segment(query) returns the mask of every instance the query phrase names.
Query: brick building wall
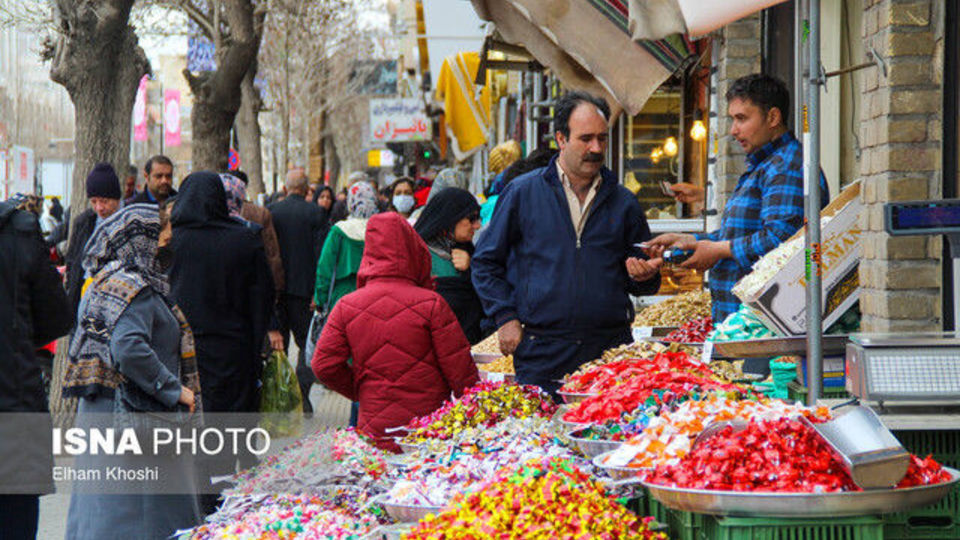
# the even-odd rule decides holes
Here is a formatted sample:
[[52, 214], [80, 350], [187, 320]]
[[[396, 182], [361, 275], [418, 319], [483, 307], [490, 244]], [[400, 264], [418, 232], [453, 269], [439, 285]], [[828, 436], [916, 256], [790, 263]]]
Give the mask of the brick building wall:
[[735, 189], [738, 179], [745, 171], [745, 153], [730, 133], [731, 122], [726, 113], [727, 107], [725, 95], [731, 84], [737, 78], [761, 71], [761, 22], [758, 14], [727, 25], [717, 32], [716, 46], [718, 47], [715, 66], [716, 74], [713, 99], [717, 102], [716, 156], [714, 186], [716, 193], [716, 202], [714, 206], [721, 214], [728, 196]]
[[860, 131], [863, 149], [860, 164], [864, 209], [860, 217], [864, 251], [860, 267], [862, 330], [868, 332], [932, 331], [941, 329], [941, 238], [929, 236], [892, 237], [884, 232], [883, 213], [884, 203], [891, 201], [940, 198], [941, 189], [940, 159], [941, 117], [942, 13], [936, 0], [863, 0], [863, 39], [883, 56], [889, 66], [886, 78], [878, 69], [867, 69], [863, 75], [863, 102]]

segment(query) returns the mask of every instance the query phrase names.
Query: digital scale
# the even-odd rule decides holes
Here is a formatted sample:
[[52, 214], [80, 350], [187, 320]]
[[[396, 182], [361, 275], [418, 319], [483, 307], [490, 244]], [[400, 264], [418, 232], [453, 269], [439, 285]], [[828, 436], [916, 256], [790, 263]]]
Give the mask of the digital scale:
[[[960, 332], [947, 332], [907, 334], [852, 334], [846, 348], [846, 384], [849, 392], [863, 401], [896, 406], [919, 407], [937, 404], [943, 406], [960, 406]], [[955, 321], [960, 322], [960, 299], [956, 298], [960, 291], [960, 199], [931, 201], [892, 202], [885, 205], [885, 229], [891, 236], [922, 235], [944, 235], [948, 240], [953, 261]]]

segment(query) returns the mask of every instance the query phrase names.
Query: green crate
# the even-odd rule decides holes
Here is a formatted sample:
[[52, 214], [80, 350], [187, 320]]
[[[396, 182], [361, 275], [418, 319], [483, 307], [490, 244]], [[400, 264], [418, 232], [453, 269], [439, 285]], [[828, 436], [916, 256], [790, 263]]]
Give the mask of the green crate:
[[714, 517], [708, 517], [704, 522], [698, 540], [878, 540], [884, 540], [883, 521], [874, 517], [798, 519]]
[[930, 455], [943, 465], [954, 468], [960, 468], [960, 430], [898, 430], [892, 432], [895, 436], [908, 451], [922, 458]]
[[960, 488], [954, 488], [949, 495], [936, 504], [900, 513], [882, 515], [885, 526], [885, 538], [896, 540], [911, 538], [929, 538], [960, 539]]
[[666, 508], [666, 521], [670, 531], [669, 535], [672, 540], [698, 540], [704, 523], [708, 516], [690, 512]]
[[[788, 399], [792, 402], [798, 401], [805, 404], [808, 392], [806, 387], [795, 382], [791, 382], [788, 386]], [[821, 397], [825, 399], [849, 399], [851, 396], [844, 387], [823, 387], [821, 390]]]
[[649, 491], [644, 490], [647, 504], [647, 514], [645, 515], [651, 516], [659, 523], [667, 523], [667, 508], [649, 494]]

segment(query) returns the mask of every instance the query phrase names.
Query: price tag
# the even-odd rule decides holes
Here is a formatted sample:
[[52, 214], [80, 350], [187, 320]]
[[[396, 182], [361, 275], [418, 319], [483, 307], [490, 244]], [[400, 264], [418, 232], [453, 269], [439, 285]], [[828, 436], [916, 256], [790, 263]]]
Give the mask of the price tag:
[[707, 364], [711, 361], [713, 354], [714, 342], [710, 341], [706, 341], [703, 347], [701, 359], [701, 363]]
[[652, 332], [653, 328], [649, 326], [642, 326], [640, 327], [633, 327], [632, 332], [634, 341], [637, 342], [644, 341], [644, 338], [652, 337]]
[[505, 374], [498, 372], [488, 372], [487, 379], [491, 382], [503, 382], [505, 379]]

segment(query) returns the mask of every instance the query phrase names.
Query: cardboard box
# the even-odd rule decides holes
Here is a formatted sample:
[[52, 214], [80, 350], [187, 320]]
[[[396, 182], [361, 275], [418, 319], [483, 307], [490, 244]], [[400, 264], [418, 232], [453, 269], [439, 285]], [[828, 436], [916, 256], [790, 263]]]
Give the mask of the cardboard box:
[[[832, 217], [821, 230], [822, 259], [823, 317], [823, 329], [827, 329], [857, 301], [860, 293], [858, 269], [862, 253], [859, 216], [862, 207], [859, 196], [860, 186], [858, 182], [849, 186], [821, 212], [821, 217]], [[802, 335], [806, 333], [806, 299], [805, 250], [800, 250], [753, 297], [744, 299], [744, 303], [756, 310], [765, 324], [780, 335]], [[802, 237], [805, 231], [802, 227], [792, 238]]]

